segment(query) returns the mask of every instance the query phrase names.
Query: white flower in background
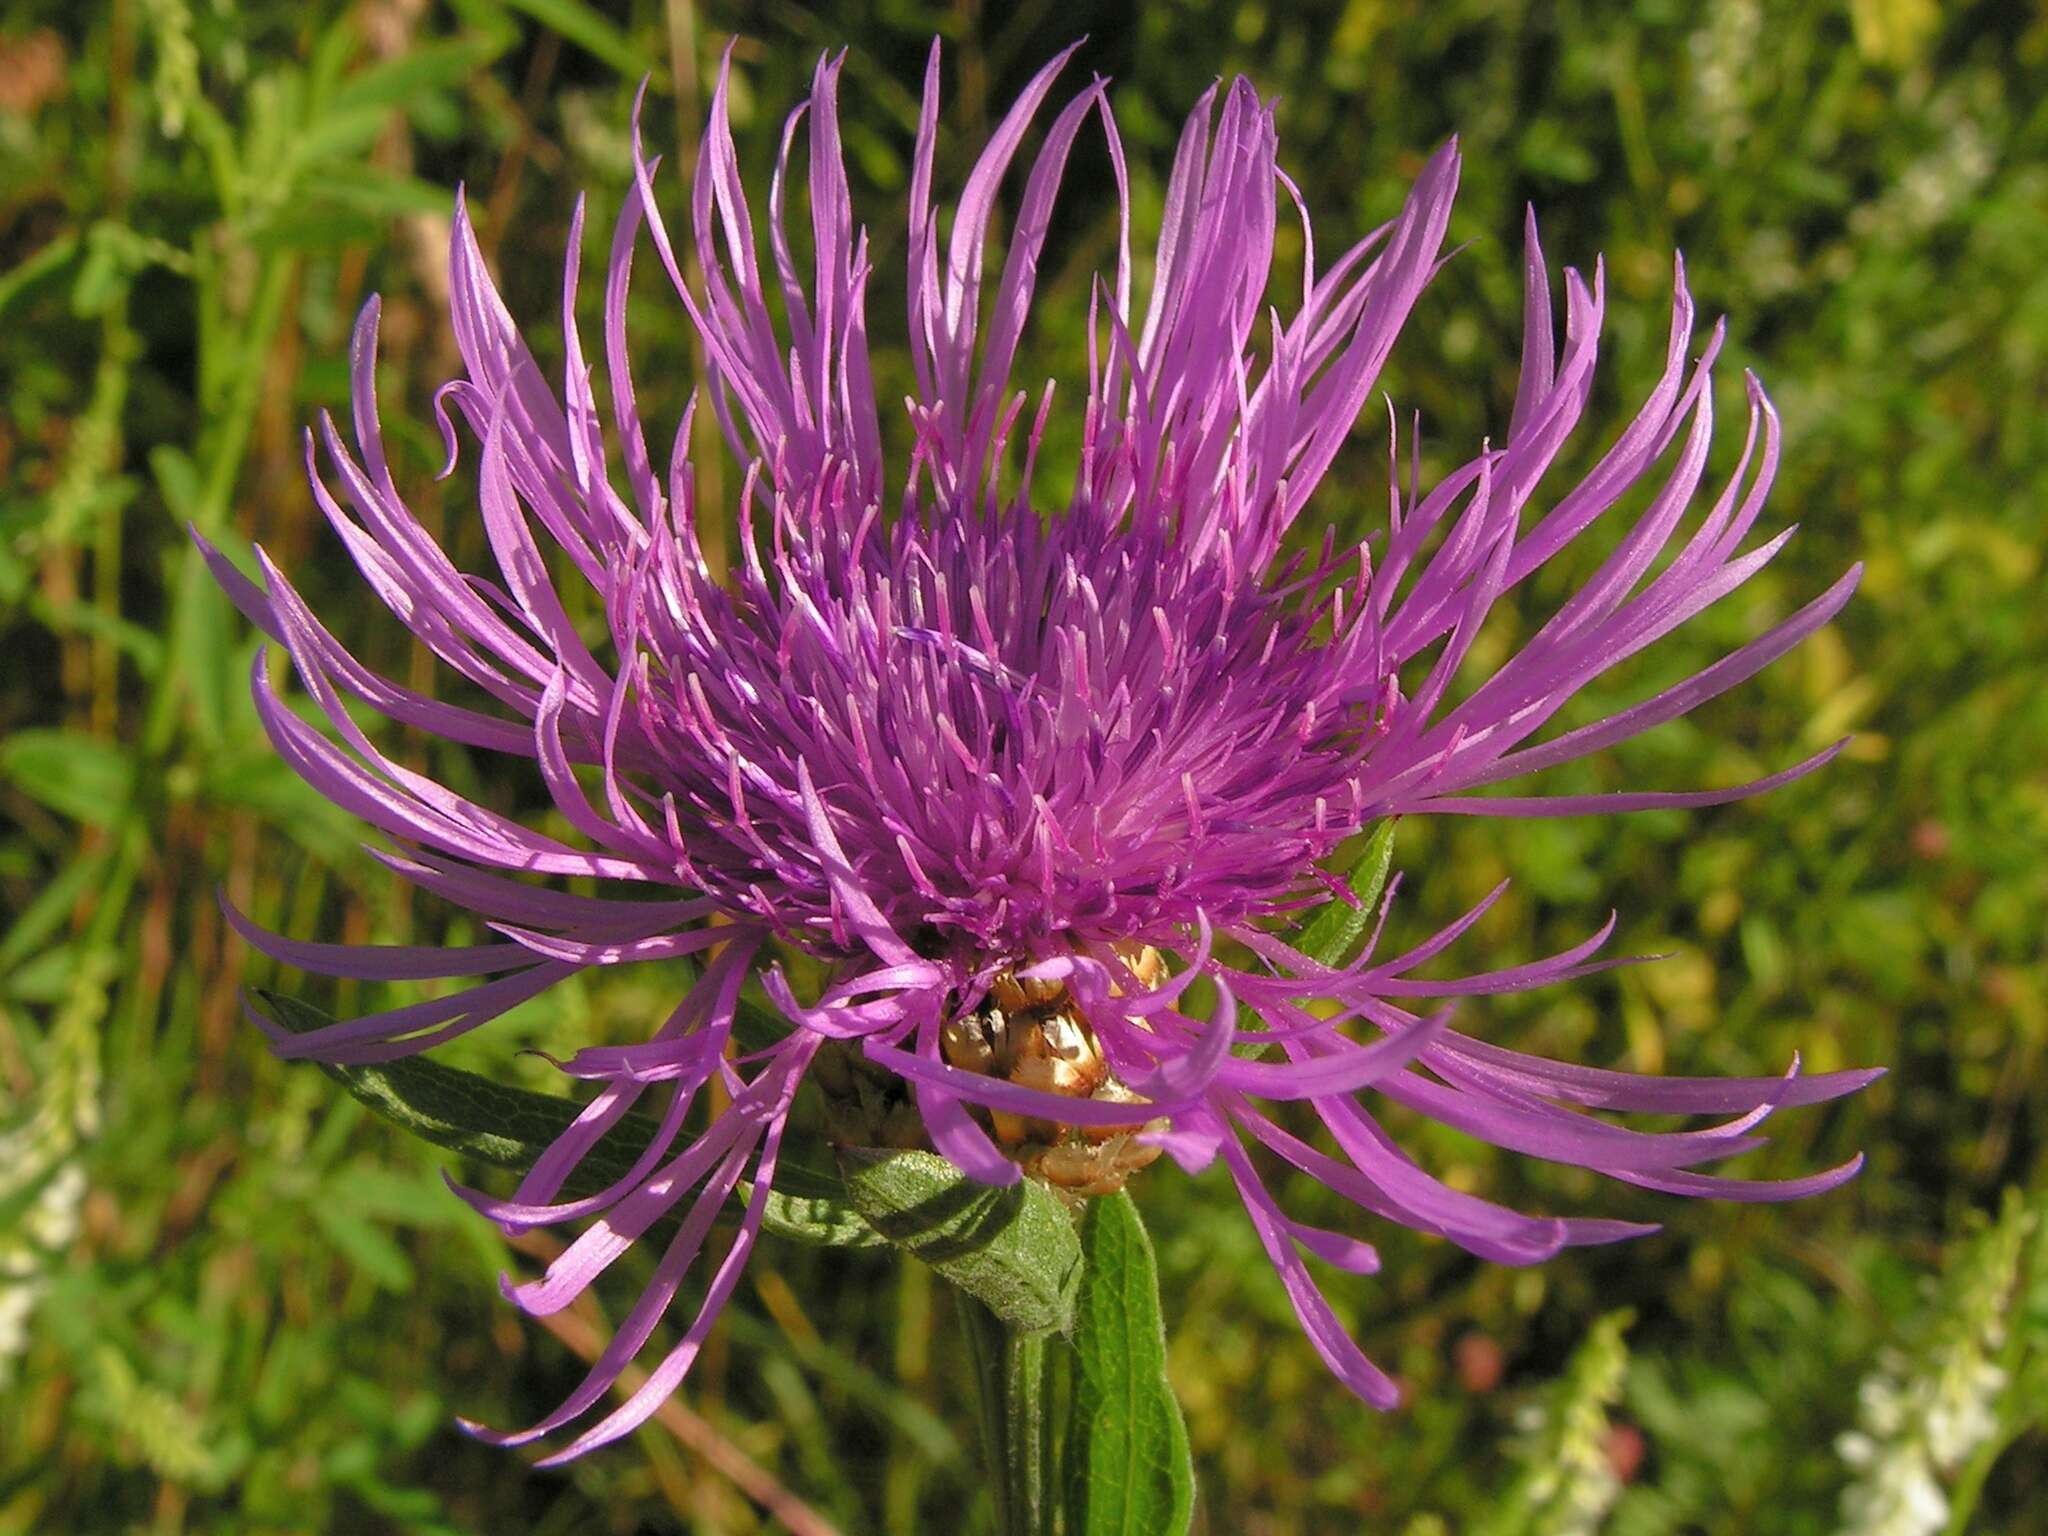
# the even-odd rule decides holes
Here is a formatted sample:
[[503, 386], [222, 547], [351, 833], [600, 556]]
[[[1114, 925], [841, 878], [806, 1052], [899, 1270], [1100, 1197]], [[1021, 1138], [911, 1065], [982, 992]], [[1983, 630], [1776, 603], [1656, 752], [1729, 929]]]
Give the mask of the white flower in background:
[[2005, 1315], [2012, 1298], [2024, 1244], [2035, 1223], [2034, 1214], [2014, 1195], [1999, 1221], [1956, 1262], [1935, 1298], [1927, 1346], [1914, 1358], [1888, 1350], [1858, 1390], [1858, 1427], [1837, 1438], [1837, 1454], [1858, 1474], [1843, 1495], [1841, 1536], [1935, 1536], [1949, 1525], [1951, 1512], [1946, 1486], [1973, 1454], [1998, 1434], [2000, 1400], [2009, 1376], [1996, 1358], [2006, 1339]]
[[77, 1237], [80, 1227], [79, 1211], [88, 1186], [84, 1170], [75, 1160], [62, 1164], [39, 1191], [15, 1230], [0, 1234], [0, 1387], [10, 1383], [16, 1362], [26, 1353], [29, 1343], [28, 1325], [35, 1307], [47, 1288], [48, 1258], [68, 1247]]
[[0, 1229], [0, 1387], [8, 1384], [29, 1343], [29, 1320], [47, 1284], [48, 1261], [76, 1241], [88, 1180], [78, 1153], [99, 1128], [100, 1055], [99, 1029], [112, 962], [100, 957], [82, 962], [67, 1000], [51, 1024], [33, 1107], [25, 1119], [0, 1136], [0, 1201], [35, 1190], [15, 1224]]

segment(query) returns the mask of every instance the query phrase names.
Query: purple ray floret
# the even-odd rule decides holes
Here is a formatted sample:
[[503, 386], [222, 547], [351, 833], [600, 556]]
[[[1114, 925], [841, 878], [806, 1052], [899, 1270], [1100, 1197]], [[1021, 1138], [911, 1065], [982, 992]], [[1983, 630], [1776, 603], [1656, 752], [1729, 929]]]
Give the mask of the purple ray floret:
[[[507, 1201], [465, 1193], [507, 1228], [586, 1223], [544, 1276], [509, 1293], [535, 1313], [564, 1307], [659, 1220], [679, 1222], [643, 1295], [579, 1390], [508, 1444], [552, 1434], [589, 1413], [653, 1334], [742, 1182], [746, 1211], [684, 1335], [637, 1391], [556, 1453], [574, 1457], [638, 1426], [685, 1375], [755, 1243], [795, 1093], [817, 1051], [855, 1049], [903, 1079], [936, 1149], [980, 1180], [1021, 1177], [1001, 1116], [1110, 1129], [1133, 1111], [960, 1066], [941, 1041], [1012, 976], [1060, 991], [1089, 1021], [1107, 1070], [1148, 1102], [1152, 1140], [1188, 1169], [1223, 1162], [1318, 1351], [1352, 1390], [1384, 1407], [1398, 1392], [1339, 1325], [1303, 1258], [1366, 1274], [1379, 1262], [1365, 1242], [1289, 1219], [1254, 1171], [1253, 1144], [1375, 1214], [1512, 1265], [1649, 1230], [1624, 1221], [1530, 1217], [1446, 1186], [1405, 1154], [1365, 1102], [1369, 1092], [1501, 1146], [1670, 1193], [1778, 1200], [1833, 1187], [1857, 1165], [1774, 1184], [1695, 1171], [1753, 1145], [1770, 1112], [1848, 1094], [1874, 1073], [1666, 1080], [1540, 1060], [1452, 1030], [1449, 999], [1543, 986], [1601, 969], [1607, 930], [1551, 959], [1449, 981], [1418, 976], [1484, 909], [1406, 954], [1318, 965], [1280, 936], [1337, 882], [1321, 865], [1348, 839], [1403, 814], [1562, 815], [1726, 803], [1811, 772], [1837, 748], [1739, 788], [1572, 796], [1473, 794], [1645, 732], [1744, 680], [1834, 617], [1856, 571], [1747, 645], [1629, 710], [1556, 734], [1544, 729], [1583, 687], [1743, 585], [1786, 541], [1750, 539], [1779, 461], [1778, 419], [1754, 377], [1735, 472], [1705, 485], [1720, 328], [1699, 339], [1680, 265], [1663, 371], [1603, 457], [1573, 485], [1548, 475], [1588, 405], [1605, 305], [1603, 278], [1564, 272], [1560, 307], [1530, 220], [1521, 378], [1505, 434], [1425, 490], [1393, 433], [1387, 525], [1361, 544], [1287, 537], [1359, 422], [1406, 317], [1438, 266], [1460, 165], [1454, 143], [1432, 155], [1397, 218], [1323, 264], [1292, 184], [1277, 167], [1274, 111], [1241, 79], [1202, 98], [1178, 143], [1148, 282], [1133, 261], [1125, 159], [1101, 79], [1046, 116], [1066, 54], [1038, 73], [989, 139], [946, 220], [933, 206], [940, 57], [932, 50], [909, 193], [907, 300], [915, 394], [885, 409], [868, 364], [869, 241], [854, 220], [837, 130], [840, 59], [821, 61], [758, 218], [737, 170], [722, 73], [691, 188], [694, 283], [655, 202], [655, 165], [640, 154], [605, 269], [601, 381], [578, 334], [579, 204], [559, 317], [568, 356], [559, 388], [543, 376], [495, 288], [458, 199], [449, 286], [463, 373], [435, 401], [450, 461], [473, 438], [493, 574], [459, 570], [399, 496], [379, 432], [374, 299], [356, 327], [352, 431], [324, 418], [306, 453], [317, 501], [377, 598], [488, 708], [440, 703], [357, 662], [259, 550], [260, 587], [209, 548], [218, 579], [291, 664], [328, 730], [284, 702], [259, 659], [253, 695], [276, 750], [318, 791], [391, 837], [398, 876], [477, 915], [494, 937], [463, 949], [349, 947], [287, 940], [232, 918], [256, 949], [295, 968], [369, 980], [469, 979], [457, 991], [274, 1042], [281, 1055], [352, 1064], [403, 1057], [476, 1028], [585, 969], [691, 955], [699, 978], [646, 1042], [585, 1050], [562, 1066], [597, 1092]], [[1083, 135], [1103, 142], [1122, 211], [1116, 266], [1094, 286], [1087, 378], [1034, 399], [1012, 381], [1061, 180]], [[742, 472], [733, 509], [699, 507], [687, 414], [659, 467], [635, 401], [625, 309], [632, 263], [649, 245], [703, 342], [707, 401]], [[394, 760], [349, 712], [355, 705], [454, 742], [530, 760], [573, 840], [535, 831]], [[1475, 687], [1456, 679], [1494, 605], [1606, 518], [1605, 561]], [[661, 1132], [630, 1174], [596, 1196], [562, 1197], [582, 1157], [650, 1093]], [[750, 979], [792, 1026], [772, 1050], [737, 1059], [727, 1047]], [[1292, 314], [1267, 306], [1280, 217], [1299, 218], [1306, 257]], [[1053, 411], [1076, 411], [1083, 447], [1070, 486], [1036, 472]], [[990, 247], [998, 195], [1029, 137], [1036, 143], [997, 263]], [[699, 542], [702, 518], [737, 517], [733, 570], [713, 571]], [[773, 960], [787, 946], [827, 963], [824, 991], [802, 997]], [[1649, 1134], [1592, 1110], [1721, 1116], [1699, 1129]], [[602, 640], [572, 620], [556, 581], [585, 582], [602, 599]], [[1311, 1141], [1260, 1101], [1305, 1104], [1325, 1133]], [[693, 1136], [685, 1119], [715, 1081], [727, 1105]], [[583, 876], [611, 895], [570, 895], [534, 877]], [[1148, 945], [1170, 958], [1149, 977], [1133, 958]], [[1193, 978], [1214, 1005], [1182, 1010]]]

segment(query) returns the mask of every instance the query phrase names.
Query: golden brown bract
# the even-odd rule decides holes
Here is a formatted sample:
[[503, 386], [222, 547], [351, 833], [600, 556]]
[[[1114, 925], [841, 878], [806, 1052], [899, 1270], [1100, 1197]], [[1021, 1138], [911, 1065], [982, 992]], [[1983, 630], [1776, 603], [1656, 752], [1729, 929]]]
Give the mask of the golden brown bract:
[[[955, 1067], [1063, 1097], [1141, 1106], [1148, 1102], [1113, 1077], [1094, 1032], [1072, 996], [1061, 982], [1021, 977], [1006, 969], [997, 975], [980, 1007], [947, 1023], [940, 1044], [946, 1060]], [[1129, 1175], [1157, 1160], [1159, 1147], [1136, 1139], [1144, 1131], [1164, 1128], [1164, 1121], [1135, 1119], [1128, 1125], [1074, 1127], [1056, 1120], [991, 1109], [985, 1119], [1002, 1148], [1028, 1172], [1070, 1196], [1096, 1196], [1120, 1191]], [[1148, 946], [1121, 956], [1140, 987], [1155, 987], [1164, 970], [1158, 951]]]

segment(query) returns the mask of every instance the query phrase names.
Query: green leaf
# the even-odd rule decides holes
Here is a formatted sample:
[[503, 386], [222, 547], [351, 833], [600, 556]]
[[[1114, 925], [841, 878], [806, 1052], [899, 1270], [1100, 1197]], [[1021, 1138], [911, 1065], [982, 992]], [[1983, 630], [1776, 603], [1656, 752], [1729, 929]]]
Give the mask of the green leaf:
[[330, 1195], [312, 1202], [312, 1219], [349, 1265], [391, 1292], [405, 1292], [413, 1286], [414, 1270], [403, 1249], [375, 1222], [336, 1203]]
[[[367, 1107], [414, 1136], [495, 1166], [524, 1170], [575, 1120], [583, 1106], [565, 1098], [518, 1089], [419, 1057], [366, 1066], [320, 1065]], [[764, 1231], [813, 1246], [878, 1246], [883, 1240], [846, 1201], [846, 1192], [832, 1177], [785, 1162], [778, 1163], [777, 1185], [765, 1201]], [[563, 1188], [571, 1196], [596, 1192], [624, 1176], [656, 1135], [655, 1121], [628, 1113], [586, 1156]], [[333, 1022], [318, 1009], [282, 994], [260, 989], [255, 995], [271, 1018], [296, 1034]], [[751, 1189], [744, 1183], [735, 1191], [734, 1204], [744, 1207]]]
[[69, 994], [77, 977], [79, 953], [72, 944], [60, 943], [41, 950], [7, 973], [4, 986], [5, 995], [11, 999], [31, 1004], [56, 1005]]
[[289, 205], [270, 212], [263, 220], [246, 227], [241, 236], [252, 250], [265, 253], [289, 253], [328, 250], [357, 241], [370, 241], [384, 234], [375, 216], [337, 203], [320, 203], [313, 189], [309, 188]]
[[148, 461], [168, 510], [182, 523], [197, 516], [204, 496], [200, 472], [188, 454], [180, 446], [161, 444], [149, 451]]
[[787, 1036], [792, 1026], [783, 1016], [741, 997], [737, 999], [733, 1034], [743, 1050], [750, 1052], [766, 1049]]
[[384, 132], [392, 114], [388, 107], [371, 104], [326, 111], [293, 132], [286, 143], [281, 175], [295, 182], [299, 174], [316, 170], [331, 162], [352, 163], [363, 158]]
[[[74, 601], [63, 603], [51, 603], [38, 596], [29, 603], [32, 615], [52, 632], [63, 635], [84, 635], [107, 640], [120, 650], [146, 680], [153, 680], [161, 668], [163, 647], [161, 638], [149, 629], [91, 603]], [[124, 491], [127, 484], [117, 482], [101, 487], [101, 498]]]
[[134, 785], [134, 764], [116, 744], [84, 733], [50, 729], [30, 729], [16, 732], [0, 742], [0, 774], [50, 809], [89, 825], [108, 826], [121, 819]]
[[653, 89], [663, 91], [668, 87], [655, 59], [643, 52], [625, 32], [584, 0], [504, 0], [508, 7], [522, 13], [619, 71], [629, 81], [651, 76]]
[[1080, 1244], [1067, 1211], [1042, 1183], [1028, 1179], [1002, 1189], [978, 1183], [934, 1153], [873, 1148], [840, 1148], [839, 1159], [849, 1201], [874, 1229], [985, 1305], [1014, 1333], [1035, 1334], [1071, 1328], [1082, 1263]]
[[360, 823], [309, 788], [297, 774], [266, 749], [220, 746], [208, 756], [200, 782], [200, 795], [214, 807], [247, 809], [268, 818], [287, 837], [328, 863], [344, 862], [361, 844]]
[[80, 242], [76, 232], [54, 239], [0, 276], [0, 312], [17, 296], [62, 267], [76, 254]]
[[1067, 1536], [1146, 1536], [1187, 1531], [1192, 1514], [1194, 1483], [1187, 1430], [1165, 1373], [1165, 1341], [1153, 1248], [1129, 1194], [1091, 1199], [1081, 1223], [1080, 1239], [1085, 1261], [1072, 1342], [1077, 1364], [1066, 1461]]
[[1325, 966], [1336, 966], [1350, 957], [1371, 921], [1389, 875], [1395, 824], [1390, 818], [1375, 828], [1348, 880], [1356, 904], [1338, 896], [1325, 904], [1302, 926], [1294, 940], [1294, 947], [1307, 957]]
[[479, 38], [417, 43], [387, 58], [358, 69], [334, 89], [327, 101], [328, 109], [344, 113], [365, 109], [412, 108], [421, 97], [434, 92], [459, 90], [503, 50], [495, 40]]
[[382, 220], [420, 213], [446, 215], [453, 206], [454, 192], [418, 178], [364, 165], [337, 165], [324, 170], [314, 191], [319, 197], [358, 214]]
[[84, 893], [105, 881], [110, 855], [105, 848], [82, 855], [60, 869], [16, 915], [0, 940], [0, 977], [4, 977], [36, 955], [50, 939], [68, 924], [73, 910]]

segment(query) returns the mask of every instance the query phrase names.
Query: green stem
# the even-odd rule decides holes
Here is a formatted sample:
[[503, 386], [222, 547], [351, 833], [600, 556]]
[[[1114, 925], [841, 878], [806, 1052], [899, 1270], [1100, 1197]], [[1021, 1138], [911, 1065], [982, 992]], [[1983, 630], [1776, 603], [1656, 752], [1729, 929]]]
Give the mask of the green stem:
[[987, 1307], [963, 1293], [955, 1293], [976, 1384], [984, 1457], [995, 1494], [997, 1536], [1058, 1536], [1061, 1504], [1058, 1483], [1058, 1398], [1066, 1376], [1064, 1354], [1058, 1340], [1047, 1334], [1025, 1335], [1013, 1332]]

